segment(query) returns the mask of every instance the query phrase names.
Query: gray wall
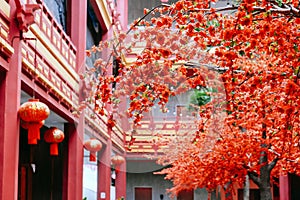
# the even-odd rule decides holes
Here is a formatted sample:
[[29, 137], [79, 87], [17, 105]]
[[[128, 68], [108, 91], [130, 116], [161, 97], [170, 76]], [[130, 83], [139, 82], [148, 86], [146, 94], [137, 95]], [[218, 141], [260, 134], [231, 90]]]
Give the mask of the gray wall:
[[[152, 200], [160, 200], [160, 194], [164, 194], [164, 200], [169, 200], [171, 199], [166, 191], [166, 189], [172, 188], [172, 182], [164, 179], [164, 175], [156, 175], [152, 173], [155, 171], [160, 171], [163, 167], [157, 164], [152, 160], [143, 159], [141, 160], [127, 160], [127, 178], [126, 176], [127, 183], [127, 200], [134, 200], [134, 187], [148, 187], [152, 188]], [[206, 189], [198, 189], [194, 191], [194, 200], [207, 200], [208, 195]]]
[[172, 187], [172, 183], [170, 181], [166, 181], [162, 175], [154, 175], [154, 174], [150, 172], [151, 173], [127, 173], [127, 199], [130, 200], [134, 200], [134, 188], [137, 187], [151, 187], [152, 189], [152, 199], [155, 200], [160, 200], [159, 196], [162, 194], [164, 195], [164, 200], [170, 200], [167, 193], [166, 194], [166, 189], [170, 188]]
[[[140, 18], [144, 16], [144, 8], [150, 9], [154, 7], [162, 4], [161, 1], [162, 0], [128, 0], [128, 22], [129, 24], [133, 22], [136, 19]], [[169, 0], [167, 4], [169, 4], [179, 1], [177, 0]]]
[[208, 194], [206, 190], [207, 189], [196, 189], [194, 192], [194, 200], [207, 200], [208, 198]]

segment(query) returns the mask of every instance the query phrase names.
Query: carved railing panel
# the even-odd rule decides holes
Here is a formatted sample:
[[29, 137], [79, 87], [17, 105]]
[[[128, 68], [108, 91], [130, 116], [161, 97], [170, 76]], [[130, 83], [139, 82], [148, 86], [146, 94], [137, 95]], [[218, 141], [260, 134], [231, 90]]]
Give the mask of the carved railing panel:
[[0, 51], [2, 52], [1, 54], [3, 59], [7, 61], [10, 58], [14, 51], [11, 45], [11, 41], [8, 40], [9, 26], [10, 8], [10, 4], [9, 6], [8, 1], [2, 0], [0, 0], [0, 41]]
[[36, 11], [35, 20], [36, 23], [39, 27], [42, 32], [48, 39], [52, 44], [57, 52], [64, 57], [65, 61], [75, 70], [76, 66], [76, 48], [71, 41], [70, 37], [65, 33], [60, 24], [57, 23], [51, 13], [48, 11], [46, 6], [42, 4], [44, 9]]
[[59, 101], [64, 103], [65, 107], [71, 111], [77, 107], [79, 99], [78, 98], [78, 89], [73, 87], [69, 82], [71, 82], [65, 79], [63, 75], [56, 70], [56, 66], [49, 63], [46, 57], [42, 56], [44, 53], [37, 48], [37, 53], [34, 48], [30, 43], [26, 42], [22, 47], [22, 61], [23, 71], [24, 69], [29, 77], [39, 82], [43, 89], [55, 96]]

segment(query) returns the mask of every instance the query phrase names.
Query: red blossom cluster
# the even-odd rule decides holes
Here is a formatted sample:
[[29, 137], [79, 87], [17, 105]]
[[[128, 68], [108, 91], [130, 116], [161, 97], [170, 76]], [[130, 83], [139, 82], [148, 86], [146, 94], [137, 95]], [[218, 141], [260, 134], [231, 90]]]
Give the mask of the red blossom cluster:
[[[300, 97], [300, 39], [300, 9], [297, 1], [242, 0], [235, 5], [222, 7], [214, 6], [211, 1], [196, 0], [192, 1], [181, 0], [169, 6], [162, 6], [154, 10], [146, 11], [146, 15], [157, 11], [160, 15], [149, 20], [136, 21], [126, 39], [121, 35], [123, 43], [114, 44], [113, 55], [118, 57], [122, 67], [118, 69], [118, 74], [108, 76], [107, 63], [101, 62], [102, 73], [98, 79], [98, 85], [94, 92], [95, 111], [103, 115], [103, 105], [126, 99], [129, 101], [127, 115], [133, 118], [134, 124], [138, 126], [143, 117], [143, 113], [148, 112], [156, 104], [161, 106], [162, 111], [166, 111], [165, 106], [171, 96], [178, 95], [200, 86], [215, 89], [209, 94], [213, 97], [211, 102], [198, 108], [198, 129], [187, 141], [179, 143], [175, 141], [169, 144], [170, 150], [160, 159], [160, 163], [172, 165], [161, 172], [174, 182], [173, 195], [182, 190], [204, 187], [211, 191], [219, 186], [232, 187], [227, 184], [234, 182], [243, 184], [246, 174], [261, 188], [269, 186], [272, 181], [281, 174], [288, 173], [300, 174], [300, 123], [299, 119]], [[88, 55], [109, 45], [105, 43], [88, 51]], [[270, 179], [260, 179], [261, 175], [270, 173]], [[135, 55], [133, 61], [128, 62], [129, 55]], [[175, 144], [181, 151], [172, 151]], [[144, 28], [136, 29], [137, 24]]]

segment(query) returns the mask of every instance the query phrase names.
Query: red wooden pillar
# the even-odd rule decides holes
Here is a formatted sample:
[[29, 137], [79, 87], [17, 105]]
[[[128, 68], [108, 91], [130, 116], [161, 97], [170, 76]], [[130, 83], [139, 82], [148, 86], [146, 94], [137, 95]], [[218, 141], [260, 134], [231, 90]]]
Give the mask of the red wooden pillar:
[[[82, 182], [83, 174], [83, 146], [84, 124], [84, 111], [80, 116], [78, 124], [74, 125], [75, 124], [67, 124], [66, 130], [69, 135], [68, 164], [67, 162], [68, 169], [67, 188], [67, 199], [71, 200], [75, 199], [82, 200], [82, 196], [83, 180]], [[76, 55], [76, 73], [84, 72], [85, 68], [85, 61], [86, 39], [87, 5], [87, 0], [71, 0], [68, 9], [69, 10], [67, 18], [67, 31], [72, 41], [77, 48]], [[83, 98], [79, 95], [80, 100]]]
[[86, 26], [87, 20], [87, 0], [73, 0], [71, 1], [70, 2], [70, 7], [69, 7], [71, 12], [68, 13], [68, 27], [70, 35], [72, 41], [75, 45], [77, 49], [76, 58], [76, 72], [80, 72], [84, 71], [85, 67], [85, 59], [86, 53], [85, 55], [86, 45], [86, 30], [87, 24]]
[[290, 181], [290, 177], [287, 173], [287, 175], [283, 175], [279, 177], [279, 188], [280, 196], [280, 200], [290, 200], [291, 198], [291, 192]]
[[64, 172], [66, 176], [64, 182], [64, 195], [63, 199], [70, 200], [82, 200], [82, 195], [83, 163], [83, 129], [84, 131], [83, 124], [83, 115], [81, 115], [79, 122], [77, 125], [69, 123], [65, 124], [65, 129], [64, 131], [67, 136], [68, 134], [68, 142], [67, 163], [65, 164], [65, 168]]
[[116, 190], [116, 198], [124, 197], [125, 200], [126, 198], [126, 159], [125, 162], [120, 165], [120, 171], [117, 173], [115, 182]]
[[117, 10], [119, 14], [120, 12], [120, 16], [119, 19], [121, 23], [121, 25], [124, 31], [125, 30], [127, 29], [128, 21], [128, 0], [118, 0], [117, 5], [118, 5]]
[[[19, 38], [15, 38], [13, 43], [14, 53], [8, 66], [9, 71], [5, 72], [1, 72], [0, 83], [0, 153], [0, 199], [5, 199], [16, 200], [18, 196], [18, 169], [19, 147], [19, 126], [18, 109], [20, 105], [21, 85], [20, 75], [21, 73], [21, 46], [22, 42], [20, 42]], [[16, 26], [14, 18], [15, 9], [13, 4], [11, 8], [10, 27], [10, 34], [9, 36], [11, 39], [15, 36], [19, 36], [19, 32]]]
[[111, 152], [112, 146], [110, 138], [107, 142], [106, 147], [101, 151], [99, 156], [98, 171], [98, 199], [103, 200], [110, 200], [110, 196], [111, 178]]

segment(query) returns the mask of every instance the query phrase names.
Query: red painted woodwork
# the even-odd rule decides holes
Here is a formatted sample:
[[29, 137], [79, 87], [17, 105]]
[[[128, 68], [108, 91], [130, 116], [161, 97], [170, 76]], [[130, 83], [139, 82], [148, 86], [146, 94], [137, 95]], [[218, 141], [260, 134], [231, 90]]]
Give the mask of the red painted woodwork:
[[291, 193], [290, 189], [291, 191], [290, 181], [290, 177], [287, 173], [287, 175], [283, 175], [279, 177], [279, 181], [280, 189], [279, 187], [280, 196], [280, 200], [290, 200], [291, 198]]
[[[17, 110], [20, 105], [21, 82], [22, 80], [22, 89], [29, 94], [33, 94], [33, 90], [40, 99], [46, 102], [49, 107], [57, 114], [72, 123], [64, 125], [68, 139], [68, 143], [64, 148], [64, 167], [63, 176], [57, 177], [63, 179], [63, 184], [59, 182], [57, 186], [63, 189], [62, 199], [82, 200], [82, 166], [83, 162], [82, 153], [83, 149], [82, 142], [84, 126], [84, 118], [82, 117], [78, 120], [71, 115], [69, 103], [66, 107], [65, 99], [53, 92], [53, 90], [40, 79], [32, 81], [33, 72], [28, 70], [27, 63], [34, 65], [31, 59], [35, 52], [32, 50], [33, 42], [23, 41], [19, 43], [19, 28], [16, 21], [16, 8], [15, 4], [21, 1], [7, 1], [11, 6], [9, 23], [5, 24], [4, 28], [10, 26], [8, 33], [10, 37], [3, 39], [9, 43], [13, 42], [14, 53], [10, 59], [11, 54], [0, 53], [6, 57], [1, 57], [0, 64], [4, 66], [6, 72], [0, 74], [0, 110], [4, 112], [0, 116], [0, 125], [1, 129], [0, 140], [0, 180], [6, 180], [0, 182], [0, 199], [18, 199], [18, 160], [20, 163], [18, 152], [20, 134], [18, 133], [20, 128]], [[40, 38], [42, 43], [49, 40], [48, 47], [56, 46], [55, 52], [59, 53], [57, 62], [65, 64], [67, 74], [78, 65], [78, 69], [84, 68], [85, 50], [85, 34], [86, 20], [81, 16], [86, 16], [86, 1], [78, 0], [72, 1], [73, 7], [68, 10], [73, 19], [71, 22], [73, 24], [71, 32], [72, 39], [80, 49], [79, 54], [76, 59], [76, 49], [71, 40], [64, 32], [51, 15], [43, 4], [41, 0], [37, 0], [37, 3], [44, 7], [40, 10], [36, 10], [36, 26], [29, 28], [37, 30], [33, 34], [41, 33], [41, 35], [32, 35]], [[43, 52], [38, 52], [37, 67], [38, 72], [41, 76], [45, 76], [47, 81], [55, 86], [75, 104], [78, 102], [76, 87], [68, 82], [60, 73], [56, 68], [58, 66], [52, 66], [47, 57], [44, 57]], [[32, 8], [26, 7], [20, 13], [19, 18], [22, 30], [26, 31], [29, 25], [33, 22], [31, 16], [23, 16]], [[40, 144], [33, 148], [47, 147], [49, 146], [42, 141]], [[39, 157], [40, 165], [46, 162], [46, 156]], [[48, 173], [44, 171], [40, 171], [41, 175], [48, 178]], [[62, 166], [55, 167], [54, 173], [62, 169]], [[33, 188], [37, 187], [37, 181], [32, 180]], [[108, 177], [110, 177], [110, 164], [108, 165]], [[22, 59], [24, 59], [23, 68], [21, 74], [21, 67]], [[23, 158], [30, 157], [25, 151]], [[37, 170], [46, 169], [38, 165]], [[21, 138], [24, 145], [24, 133]], [[51, 168], [51, 163], [47, 162], [47, 166]], [[6, 31], [1, 30], [2, 37]], [[110, 163], [110, 155], [106, 158]], [[31, 148], [26, 144], [24, 148]], [[60, 159], [62, 155], [54, 159]], [[5, 65], [6, 61], [11, 63]], [[24, 178], [22, 183], [24, 189]], [[47, 199], [45, 198], [34, 198], [37, 199]], [[25, 134], [25, 144], [27, 142]], [[27, 194], [29, 189], [25, 189]], [[61, 199], [54, 197], [53, 195], [53, 199]], [[4, 19], [2, 22], [9, 21]], [[109, 197], [109, 191], [106, 196]], [[35, 194], [39, 193], [38, 189]], [[3, 47], [2, 51], [7, 47]], [[20, 47], [24, 47], [22, 51]], [[69, 69], [70, 65], [73, 69]]]
[[64, 139], [64, 133], [62, 131], [55, 127], [51, 127], [45, 132], [44, 136], [44, 140], [48, 143], [50, 143], [50, 155], [55, 156], [59, 155], [58, 154], [58, 143], [62, 142]]
[[119, 18], [119, 21], [120, 19], [122, 29], [125, 30], [127, 28], [128, 22], [128, 0], [118, 0], [117, 3], [118, 7], [117, 8], [118, 13], [120, 13], [121, 14]]
[[[30, 45], [24, 45], [23, 48], [22, 55], [32, 66], [24, 65], [23, 70], [27, 73], [23, 73], [29, 78], [32, 79], [34, 75], [38, 74], [39, 77], [44, 77], [44, 79], [38, 79], [34, 81], [39, 84], [43, 90], [46, 90], [48, 94], [54, 95], [57, 99], [60, 99], [60, 103], [70, 110], [72, 110], [75, 102], [77, 105], [78, 99], [78, 95], [76, 89], [69, 83], [69, 79], [73, 78], [71, 72], [70, 74], [68, 69], [64, 72], [69, 74], [68, 78], [61, 73], [61, 70], [55, 69], [56, 66], [52, 66], [49, 63], [48, 57], [44, 57], [40, 52], [35, 52], [34, 46]], [[57, 59], [63, 61], [63, 55]], [[56, 29], [52, 29], [53, 32]], [[31, 59], [35, 57], [37, 59]], [[51, 90], [48, 89], [51, 88]], [[73, 65], [68, 65], [71, 66]]]
[[[59, 155], [58, 157], [54, 157], [49, 155], [49, 145], [42, 140], [39, 144], [34, 146], [28, 145], [26, 139], [25, 130], [21, 129], [20, 138], [20, 145], [19, 158], [20, 166], [26, 169], [26, 176], [18, 178], [25, 182], [21, 183], [26, 185], [26, 198], [23, 200], [45, 199], [62, 200], [63, 193], [62, 186], [63, 182], [62, 181], [64, 176], [63, 171], [63, 163], [66, 159], [65, 155]], [[41, 136], [44, 137], [44, 134], [47, 129], [45, 126], [41, 130]], [[67, 145], [61, 145], [62, 150], [67, 149]], [[19, 183], [19, 187], [21, 189], [20, 181]], [[19, 188], [19, 194], [19, 196], [21, 192]]]
[[21, 172], [20, 177], [21, 175], [20, 182], [20, 200], [26, 200], [27, 198], [27, 194], [26, 196], [27, 192], [26, 181], [27, 171], [26, 167], [22, 166], [21, 168]]
[[13, 53], [11, 43], [9, 40], [9, 38], [7, 37], [9, 33], [9, 22], [7, 14], [1, 13], [0, 18], [0, 46], [1, 46], [0, 50], [1, 54], [0, 59], [0, 73], [4, 73], [1, 71], [7, 71], [9, 70], [8, 65], [9, 60], [10, 62], [10, 57], [11, 57]]
[[[21, 85], [20, 77], [21, 69], [20, 42], [16, 39], [13, 44], [14, 52], [11, 57], [10, 62], [8, 66], [9, 70], [6, 74], [1, 72], [0, 85], [0, 108], [1, 112], [0, 117], [0, 164], [0, 199], [10, 199], [14, 200], [17, 199], [18, 189], [17, 187], [18, 183], [18, 158], [19, 136], [19, 126], [18, 109], [20, 105], [20, 101]], [[13, 23], [9, 23], [9, 35], [7, 40], [12, 41], [12, 38], [19, 35], [19, 31], [18, 28], [14, 22], [15, 18], [15, 11], [16, 9], [14, 5], [11, 5], [9, 21]]]
[[106, 143], [106, 144], [105, 148], [103, 148], [99, 156], [98, 169], [98, 194], [96, 194], [100, 197], [102, 192], [103, 193], [105, 194], [105, 198], [100, 198], [98, 199], [105, 200], [110, 200], [110, 196], [111, 176], [111, 159], [112, 143], [110, 139], [108, 139]]
[[41, 9], [41, 6], [38, 4], [24, 4], [20, 3], [20, 0], [16, 0], [17, 4], [18, 4], [17, 11], [17, 18], [19, 26], [20, 31], [25, 32], [27, 32], [29, 28], [30, 25], [34, 23], [35, 14], [34, 16], [34, 14], [36, 10]]
[[125, 200], [126, 198], [126, 161], [119, 167], [119, 171], [116, 175], [115, 185], [116, 189], [116, 196], [117, 198], [124, 197]]
[[86, 45], [86, 32], [87, 12], [86, 14], [87, 6], [87, 1], [77, 0], [72, 0], [74, 1], [70, 1], [71, 7], [71, 13], [77, 13], [69, 15], [71, 24], [70, 35], [71, 38], [77, 48], [76, 63], [76, 71], [79, 72], [83, 72], [85, 69], [85, 59], [86, 53], [85, 55]]
[[108, 27], [106, 26], [102, 15], [101, 14], [101, 13], [97, 5], [97, 1], [95, 0], [91, 0], [90, 2], [92, 6], [93, 7], [97, 18], [100, 24], [101, 28], [101, 30], [104, 30], [102, 31], [106, 32], [108, 31]]
[[22, 90], [29, 94], [32, 94], [34, 90], [35, 95], [38, 95], [40, 99], [48, 105], [51, 109], [53, 111], [57, 114], [64, 118], [68, 121], [77, 121], [77, 118], [74, 117], [68, 108], [60, 101], [53, 97], [49, 91], [46, 91], [39, 87], [38, 88], [36, 83], [35, 83], [25, 75], [23, 73], [21, 76], [22, 86]]
[[135, 190], [135, 200], [152, 200], [152, 188], [142, 188], [136, 187]]
[[101, 150], [100, 149], [102, 148], [102, 143], [98, 140], [94, 138], [92, 138], [84, 142], [84, 146], [89, 152], [90, 150], [90, 159], [88, 160], [92, 161], [96, 161], [97, 160], [96, 157], [96, 152]]
[[[35, 12], [37, 13], [36, 18], [36, 23], [39, 27], [44, 36], [41, 37], [45, 37], [51, 41], [51, 44], [55, 46], [56, 50], [61, 54], [59, 56], [63, 56], [68, 63], [74, 70], [76, 67], [76, 54], [77, 56], [76, 48], [71, 39], [65, 32], [61, 26], [54, 20], [53, 19], [55, 18], [48, 9], [47, 6], [44, 5], [42, 0], [37, 0], [38, 3], [42, 5], [42, 9]], [[72, 12], [68, 12], [69, 15]], [[83, 10], [80, 12], [84, 12]], [[67, 69], [65, 70], [69, 70], [71, 69]]]
[[65, 177], [63, 189], [64, 193], [63, 199], [73, 200], [82, 200], [82, 188], [83, 166], [83, 155], [82, 157], [83, 149], [82, 141], [84, 130], [84, 125], [83, 116], [81, 116], [77, 125], [70, 123], [64, 124], [65, 128], [64, 131], [68, 137], [68, 148], [66, 154], [67, 160], [65, 172]]

